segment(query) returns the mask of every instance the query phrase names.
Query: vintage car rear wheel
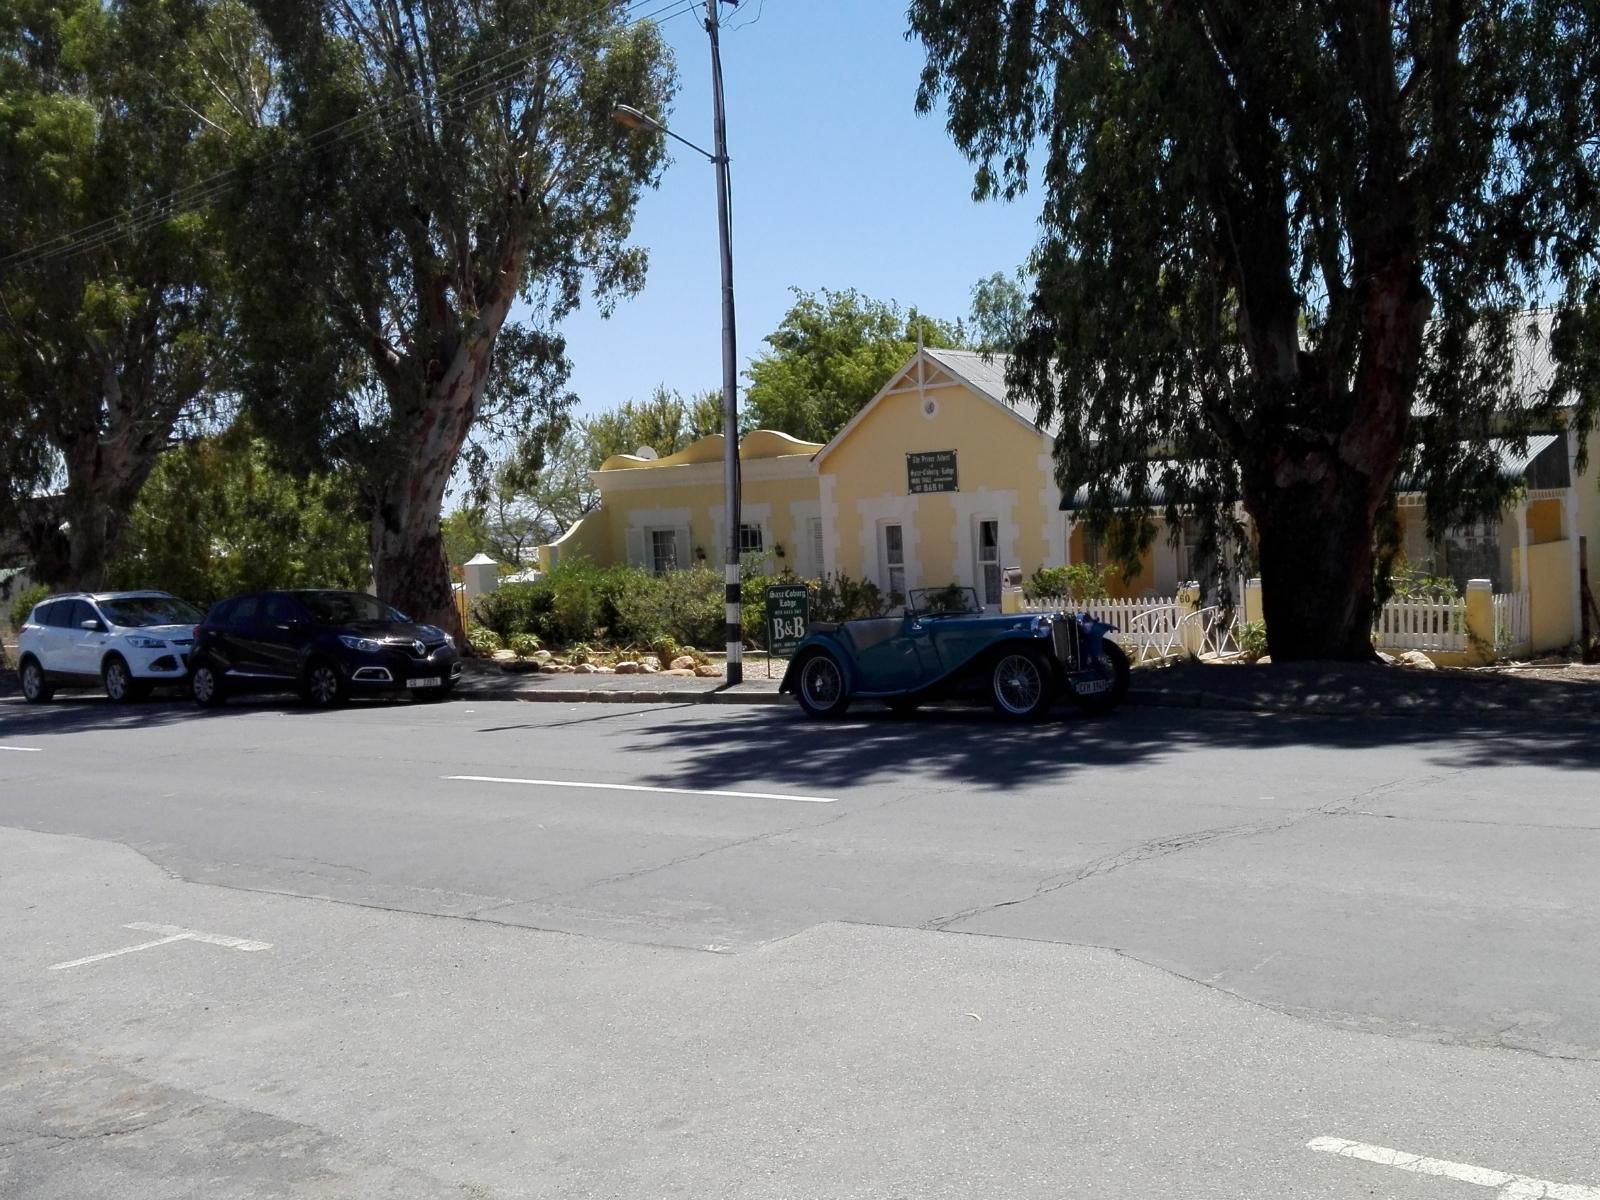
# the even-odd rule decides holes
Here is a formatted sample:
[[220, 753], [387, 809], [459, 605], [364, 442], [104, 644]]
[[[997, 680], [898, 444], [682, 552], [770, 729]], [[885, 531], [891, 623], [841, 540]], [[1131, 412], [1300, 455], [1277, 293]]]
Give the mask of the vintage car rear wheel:
[[1020, 648], [1002, 652], [995, 660], [990, 677], [993, 705], [1003, 716], [1015, 720], [1034, 720], [1048, 710], [1055, 698], [1056, 682], [1049, 663], [1042, 654], [1031, 648]]
[[802, 663], [795, 693], [804, 712], [810, 717], [835, 717], [841, 715], [848, 709], [850, 700], [843, 670], [831, 654], [820, 651], [813, 654]]
[[1121, 702], [1129, 689], [1131, 668], [1126, 652], [1116, 643], [1108, 639], [1102, 639], [1102, 656], [1100, 663], [1102, 673], [1109, 676], [1112, 685], [1109, 691], [1088, 695], [1079, 695], [1074, 690], [1074, 700], [1085, 711], [1091, 713], [1101, 713], [1109, 711]]

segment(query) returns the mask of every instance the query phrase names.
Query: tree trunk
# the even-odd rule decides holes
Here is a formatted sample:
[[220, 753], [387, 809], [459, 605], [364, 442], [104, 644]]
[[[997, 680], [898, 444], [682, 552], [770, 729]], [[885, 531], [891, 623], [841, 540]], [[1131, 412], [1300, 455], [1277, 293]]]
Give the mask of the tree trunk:
[[374, 581], [378, 597], [418, 621], [449, 631], [464, 645], [465, 632], [454, 599], [441, 529], [443, 498], [462, 446], [473, 424], [488, 374], [496, 334], [480, 329], [464, 339], [443, 375], [430, 386], [421, 404], [414, 411], [411, 430], [401, 444], [403, 458], [386, 477], [375, 500], [371, 534]]
[[463, 645], [465, 633], [456, 608], [439, 521], [439, 508], [434, 506], [431, 522], [421, 509], [414, 510], [414, 518], [391, 525], [380, 516], [373, 521], [374, 578], [379, 597], [418, 622], [434, 625], [453, 635]]
[[1269, 650], [1274, 662], [1321, 660], [1371, 661], [1376, 658], [1370, 637], [1374, 616], [1374, 521], [1388, 489], [1387, 476], [1380, 485], [1328, 452], [1308, 452], [1290, 469], [1297, 480], [1288, 486], [1249, 487], [1245, 505], [1259, 533], [1264, 612]]

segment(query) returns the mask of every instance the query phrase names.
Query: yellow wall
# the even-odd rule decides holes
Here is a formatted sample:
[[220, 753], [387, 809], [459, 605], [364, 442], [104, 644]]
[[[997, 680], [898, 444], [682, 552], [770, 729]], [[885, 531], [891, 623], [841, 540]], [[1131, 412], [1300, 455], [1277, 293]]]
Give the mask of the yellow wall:
[[1569, 541], [1561, 540], [1528, 546], [1526, 579], [1528, 584], [1532, 649], [1536, 652], [1564, 649], [1575, 640], [1574, 600], [1572, 574], [1572, 549]]
[[[999, 521], [1001, 567], [1020, 566], [1026, 577], [1039, 567], [1064, 561], [1065, 523], [1048, 461], [1049, 441], [1029, 423], [959, 383], [947, 382], [883, 395], [819, 462], [824, 522], [832, 525], [832, 570], [884, 583], [879, 551], [879, 525], [896, 520], [905, 530], [908, 588], [976, 583], [976, 521], [989, 518]], [[908, 495], [907, 452], [955, 450], [958, 492]], [[931, 416], [924, 413], [925, 400], [934, 406]]]
[[536, 558], [539, 569], [549, 571], [558, 561], [583, 558], [596, 563], [610, 562], [609, 513], [603, 510], [596, 510], [583, 517], [555, 542], [537, 549]]
[[1529, 504], [1527, 510], [1528, 539], [1531, 544], [1540, 544], [1560, 540], [1562, 536], [1563, 509], [1563, 501], [1555, 498], [1535, 501]]
[[[679, 547], [680, 565], [691, 566], [698, 560], [719, 568], [723, 560], [721, 521], [724, 503], [721, 469], [724, 440], [713, 434], [664, 459], [646, 459], [631, 455], [612, 456], [595, 475], [602, 505], [550, 546], [540, 548], [540, 564], [548, 569], [553, 559], [580, 554], [603, 567], [629, 562], [629, 531], [668, 528], [687, 531], [687, 544]], [[819, 515], [818, 485], [810, 457], [822, 447], [774, 431], [758, 430], [741, 439], [740, 454], [744, 472], [741, 486], [742, 524], [763, 526], [771, 568], [805, 571], [813, 567], [808, 517]]]
[[[1165, 547], [1164, 533], [1158, 533], [1156, 541], [1142, 553], [1139, 571], [1130, 578], [1125, 578], [1123, 571], [1113, 564], [1107, 567], [1105, 577], [1106, 588], [1111, 598], [1118, 599], [1140, 598], [1155, 591], [1155, 554], [1158, 547]], [[1070, 562], [1081, 563], [1087, 562], [1086, 531], [1082, 525], [1073, 525], [1070, 535]]]

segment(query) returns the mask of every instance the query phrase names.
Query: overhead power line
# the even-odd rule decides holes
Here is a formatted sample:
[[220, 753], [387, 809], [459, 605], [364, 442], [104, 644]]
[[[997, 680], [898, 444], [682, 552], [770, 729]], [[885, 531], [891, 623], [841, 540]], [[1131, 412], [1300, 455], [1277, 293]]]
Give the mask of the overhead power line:
[[[0, 271], [19, 270], [83, 253], [151, 230], [174, 217], [205, 208], [232, 189], [242, 168], [234, 167], [136, 205], [126, 211], [0, 258]], [[426, 100], [436, 107], [449, 103], [471, 103], [514, 84], [525, 65], [541, 51], [557, 43], [563, 34], [553, 29], [538, 39], [497, 52], [446, 77], [451, 82], [435, 89]], [[412, 117], [415, 95], [401, 95], [374, 105], [312, 133], [252, 165], [257, 170], [275, 170], [315, 150], [325, 149], [368, 132], [376, 132]], [[675, 0], [636, 16], [651, 0], [638, 0], [628, 8], [624, 30], [649, 21], [661, 24], [698, 11], [698, 0]], [[597, 40], [609, 35], [610, 29], [591, 35]]]

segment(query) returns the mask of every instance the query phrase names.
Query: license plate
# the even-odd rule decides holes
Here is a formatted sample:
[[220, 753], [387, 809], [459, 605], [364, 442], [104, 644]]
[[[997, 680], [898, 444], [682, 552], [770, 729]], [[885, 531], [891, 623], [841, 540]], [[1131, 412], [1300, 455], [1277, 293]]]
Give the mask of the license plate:
[[442, 680], [436, 677], [430, 677], [428, 678], [415, 678], [407, 680], [406, 685], [409, 688], [433, 688], [442, 686]]
[[1103, 693], [1109, 691], [1112, 685], [1110, 681], [1102, 679], [1075, 682], [1073, 686], [1075, 691], [1081, 695], [1090, 695]]

